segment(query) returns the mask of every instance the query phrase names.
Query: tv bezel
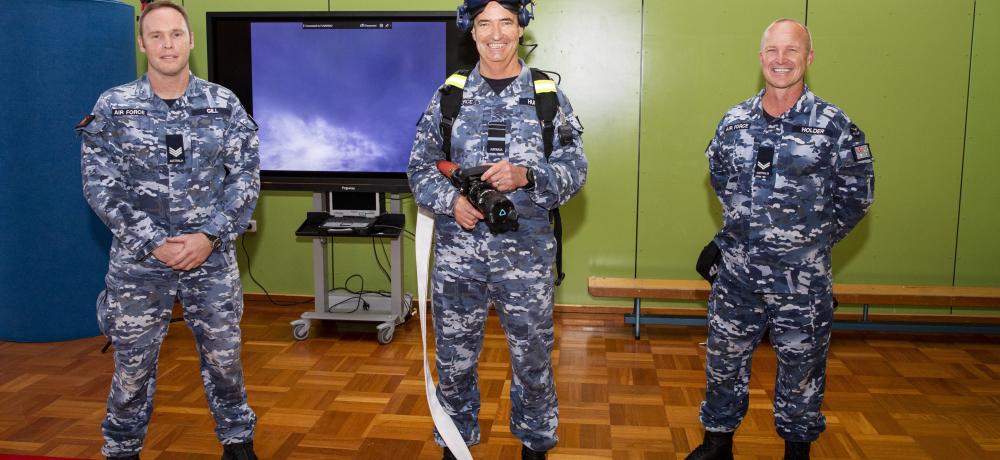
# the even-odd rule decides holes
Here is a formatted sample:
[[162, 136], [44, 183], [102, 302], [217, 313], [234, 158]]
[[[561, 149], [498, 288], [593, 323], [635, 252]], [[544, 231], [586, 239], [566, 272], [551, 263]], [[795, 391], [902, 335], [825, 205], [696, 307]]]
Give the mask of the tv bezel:
[[[406, 172], [348, 172], [267, 170], [261, 169], [261, 187], [266, 190], [328, 192], [335, 191], [360, 192], [410, 193]], [[447, 23], [454, 21], [455, 13], [444, 11], [287, 11], [283, 12], [206, 12], [206, 39], [209, 81], [215, 82], [219, 75], [217, 57], [222, 52], [216, 50], [216, 21], [229, 20], [244, 20], [250, 22], [301, 22], [331, 20], [440, 20]], [[457, 27], [448, 27], [446, 37], [446, 69], [441, 78], [442, 83], [453, 71], [474, 66], [478, 59], [474, 43], [469, 35], [460, 31]], [[230, 87], [252, 115], [252, 97]], [[414, 113], [414, 121], [421, 114]], [[216, 82], [228, 87], [227, 82]]]

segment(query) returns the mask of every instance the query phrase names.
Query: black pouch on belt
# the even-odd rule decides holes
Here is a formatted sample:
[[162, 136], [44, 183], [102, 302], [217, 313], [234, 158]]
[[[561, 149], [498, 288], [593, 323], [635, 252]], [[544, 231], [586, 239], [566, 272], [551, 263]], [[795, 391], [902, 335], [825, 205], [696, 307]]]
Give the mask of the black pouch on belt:
[[714, 282], [720, 268], [721, 258], [721, 252], [719, 248], [713, 240], [704, 247], [699, 256], [696, 265], [696, 270], [704, 279], [710, 283]]

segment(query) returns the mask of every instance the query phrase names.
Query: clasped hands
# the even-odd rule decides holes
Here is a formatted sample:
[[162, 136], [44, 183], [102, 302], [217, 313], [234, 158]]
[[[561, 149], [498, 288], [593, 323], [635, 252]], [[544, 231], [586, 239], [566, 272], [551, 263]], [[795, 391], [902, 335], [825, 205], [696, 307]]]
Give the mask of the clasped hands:
[[175, 270], [187, 271], [199, 267], [209, 256], [213, 250], [212, 244], [204, 233], [191, 233], [167, 238], [166, 242], [154, 250], [152, 254], [158, 260]]

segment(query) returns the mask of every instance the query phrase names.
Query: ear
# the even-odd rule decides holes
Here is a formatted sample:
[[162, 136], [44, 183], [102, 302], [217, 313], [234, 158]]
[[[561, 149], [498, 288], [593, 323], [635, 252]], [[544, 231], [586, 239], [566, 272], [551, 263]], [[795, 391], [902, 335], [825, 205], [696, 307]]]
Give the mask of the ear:
[[811, 65], [813, 63], [814, 57], [814, 50], [812, 49], [810, 49], [809, 54], [808, 52], [806, 63], [807, 61], [807, 66]]
[[139, 48], [140, 51], [144, 54], [147, 52], [144, 46], [142, 38], [139, 34], [136, 37], [137, 44]]
[[194, 46], [194, 35], [193, 31], [189, 31], [189, 40], [190, 44], [189, 45], [191, 50], [193, 50]]

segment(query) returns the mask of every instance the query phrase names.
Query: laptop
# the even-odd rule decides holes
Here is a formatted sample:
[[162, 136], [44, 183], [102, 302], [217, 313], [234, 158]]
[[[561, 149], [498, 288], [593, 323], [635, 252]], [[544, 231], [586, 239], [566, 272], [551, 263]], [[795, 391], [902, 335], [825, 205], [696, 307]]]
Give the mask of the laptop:
[[330, 205], [329, 218], [319, 226], [330, 231], [359, 231], [367, 229], [373, 224], [382, 211], [381, 197], [380, 193], [346, 192], [330, 192], [329, 201]]

